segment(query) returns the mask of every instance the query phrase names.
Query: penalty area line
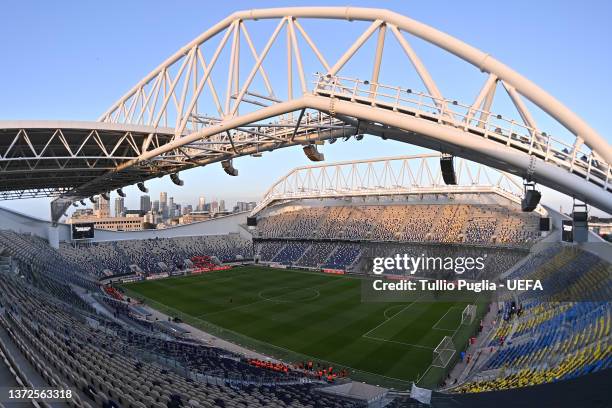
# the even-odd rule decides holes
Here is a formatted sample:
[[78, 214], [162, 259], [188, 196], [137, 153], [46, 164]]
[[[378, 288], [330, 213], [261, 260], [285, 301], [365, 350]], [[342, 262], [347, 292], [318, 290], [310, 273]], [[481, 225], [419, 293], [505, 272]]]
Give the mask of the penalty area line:
[[450, 329], [444, 329], [436, 327], [447, 315], [452, 309], [461, 308], [458, 306], [453, 306], [449, 308], [448, 309], [444, 315], [432, 326], [432, 329], [446, 331], [453, 332], [456, 330]]
[[384, 342], [386, 342], [403, 345], [407, 346], [420, 348], [430, 350], [434, 350], [433, 348], [421, 345], [409, 343], [398, 341], [380, 338], [364, 335], [362, 335], [363, 338]]
[[372, 332], [388, 322], [396, 317], [412, 306], [418, 302], [418, 300], [424, 295], [422, 295], [414, 301], [410, 303], [403, 308], [398, 312], [394, 314], [390, 317], [387, 317], [386, 314], [387, 311], [395, 306], [386, 309], [383, 313], [385, 320], [379, 324], [362, 335], [362, 337], [366, 337], [367, 336]]

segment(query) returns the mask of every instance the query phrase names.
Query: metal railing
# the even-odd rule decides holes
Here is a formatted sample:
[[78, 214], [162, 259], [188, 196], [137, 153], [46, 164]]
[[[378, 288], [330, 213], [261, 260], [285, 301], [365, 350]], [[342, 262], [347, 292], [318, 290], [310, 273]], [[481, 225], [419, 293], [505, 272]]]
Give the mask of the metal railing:
[[441, 99], [425, 93], [402, 87], [372, 83], [358, 79], [315, 74], [313, 94], [370, 104], [375, 107], [382, 107], [457, 128], [476, 135], [499, 142], [530, 155], [534, 155], [547, 162], [552, 163], [584, 178], [612, 192], [612, 165], [597, 159], [591, 150], [578, 139], [572, 144], [553, 138], [546, 133], [495, 113], [475, 108], [452, 99]]
[[[272, 142], [285, 143], [296, 137], [305, 137], [304, 143], [320, 141], [319, 135], [324, 132], [344, 130], [342, 137], [354, 135], [353, 126], [323, 112], [309, 111], [299, 116], [288, 114], [279, 116], [276, 120], [266, 123], [256, 123], [236, 128], [232, 136], [232, 143], [236, 147], [246, 144], [251, 144], [255, 145]], [[221, 151], [231, 152], [234, 148], [229, 145], [230, 141], [209, 139], [190, 143], [184, 147], [189, 152], [195, 154], [208, 148], [214, 149], [217, 153]], [[192, 120], [198, 123], [200, 129], [216, 125], [222, 122], [222, 119], [210, 116], [200, 115], [194, 115]]]

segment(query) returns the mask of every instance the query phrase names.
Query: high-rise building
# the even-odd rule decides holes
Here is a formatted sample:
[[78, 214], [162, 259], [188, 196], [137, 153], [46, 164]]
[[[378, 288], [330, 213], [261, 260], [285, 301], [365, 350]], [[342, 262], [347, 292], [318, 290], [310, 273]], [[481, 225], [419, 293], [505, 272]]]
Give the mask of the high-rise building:
[[199, 211], [204, 211], [205, 204], [206, 204], [204, 196], [200, 196], [199, 199], [198, 204], [196, 210]]
[[97, 217], [109, 217], [110, 215], [110, 205], [109, 201], [105, 199], [100, 195], [98, 196], [97, 197], [97, 206], [96, 211], [95, 213]]
[[211, 202], [210, 207], [210, 212], [213, 213], [217, 213], [219, 209], [219, 205], [217, 201], [215, 200]]
[[143, 220], [145, 223], [152, 224], [154, 223], [154, 215], [152, 212], [148, 212], [144, 217]]
[[225, 212], [225, 200], [220, 200], [219, 205], [219, 212]]
[[141, 212], [149, 212], [151, 209], [151, 200], [149, 195], [141, 195], [140, 198], [140, 208]]
[[238, 201], [235, 206], [234, 208], [234, 212], [240, 212], [249, 211], [253, 210], [256, 206], [256, 202], [246, 202]]
[[172, 197], [169, 198], [168, 207], [168, 218], [171, 218], [175, 216], [175, 209], [174, 198]]
[[145, 215], [144, 220], [146, 223], [153, 224], [158, 224], [161, 222], [161, 218], [159, 214], [152, 212], [150, 212]]
[[159, 210], [162, 215], [163, 220], [168, 218], [168, 209], [167, 192], [161, 192], [160, 195], [160, 201], [159, 206], [160, 204], [160, 208]]
[[185, 215], [190, 214], [193, 210], [193, 209], [192, 205], [185, 205], [182, 209], [182, 214]]
[[160, 202], [158, 200], [154, 200], [152, 206], [151, 211], [154, 213], [159, 213], [160, 211]]
[[142, 230], [143, 226], [142, 223], [143, 219], [138, 209], [133, 211], [137, 214], [129, 214], [125, 207], [125, 202], [123, 197], [114, 197], [114, 213], [111, 217], [110, 208], [110, 202], [101, 196], [97, 196], [95, 210], [85, 209], [86, 211], [74, 214], [67, 222], [72, 223], [74, 219], [83, 222], [93, 222], [95, 228], [117, 231], [135, 231]]
[[115, 218], [116, 217], [121, 217], [125, 213], [124, 198], [122, 197], [116, 197], [114, 203]]

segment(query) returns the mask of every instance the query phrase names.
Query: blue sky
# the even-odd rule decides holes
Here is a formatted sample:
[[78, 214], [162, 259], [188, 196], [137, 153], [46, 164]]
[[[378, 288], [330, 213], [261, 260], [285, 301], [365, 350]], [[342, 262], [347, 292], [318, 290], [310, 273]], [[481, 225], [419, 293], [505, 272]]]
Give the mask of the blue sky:
[[[2, 5], [3, 23], [0, 28], [0, 119], [57, 119], [94, 120], [139, 80], [183, 45], [224, 17], [235, 11], [252, 8], [294, 5], [346, 5], [341, 3], [313, 1], [242, 1], [220, 2], [194, 1], [107, 1], [101, 2], [61, 1], [9, 1]], [[464, 1], [352, 1], [351, 6], [384, 7], [408, 16], [446, 32], [494, 56], [545, 89], [581, 116], [605, 138], [611, 142], [610, 105], [606, 102], [612, 92], [612, 62], [609, 42], [612, 37], [612, 1], [585, 1], [521, 0], [510, 2]], [[233, 202], [238, 199], [257, 200], [273, 181], [295, 167], [309, 163], [300, 148], [293, 148], [266, 154], [263, 159], [243, 158], [235, 162], [241, 173], [240, 177], [228, 178], [217, 165], [192, 170], [182, 175], [186, 182], [186, 187], [177, 188], [166, 178], [150, 184], [153, 197], [164, 189], [178, 202], [195, 203], [199, 195]], [[453, 64], [443, 52], [431, 49], [415, 40], [413, 45], [447, 96], [471, 100], [483, 82], [477, 70]], [[328, 161], [417, 153], [422, 150], [403, 144], [366, 138], [361, 142], [336, 143], [322, 148]], [[48, 218], [48, 199], [4, 202], [0, 205]], [[328, 33], [328, 24], [310, 28], [329, 38], [324, 48], [332, 54], [336, 43], [342, 41], [345, 33]], [[568, 208], [569, 201], [545, 192], [543, 201]], [[139, 193], [128, 188], [128, 207], [137, 207]], [[547, 120], [543, 117], [539, 125], [546, 130]], [[393, 65], [388, 60], [385, 67], [393, 71]], [[351, 35], [353, 39], [360, 33], [355, 30]]]

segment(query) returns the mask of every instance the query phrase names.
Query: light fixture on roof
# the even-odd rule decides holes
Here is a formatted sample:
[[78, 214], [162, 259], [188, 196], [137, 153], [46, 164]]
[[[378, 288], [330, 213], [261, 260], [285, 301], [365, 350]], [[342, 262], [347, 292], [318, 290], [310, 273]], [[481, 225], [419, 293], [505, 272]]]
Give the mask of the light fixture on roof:
[[78, 202], [74, 202], [72, 205], [75, 207], [78, 207]]
[[233, 176], [238, 176], [238, 169], [234, 168], [233, 164], [231, 159], [227, 160], [225, 160], [221, 162], [222, 167], [223, 169], [228, 175]]
[[184, 185], [184, 181], [179, 178], [178, 173], [173, 173], [169, 175], [171, 180], [175, 185], [182, 186]]
[[306, 156], [312, 161], [316, 162], [323, 161], [324, 159], [324, 154], [318, 151], [315, 145], [311, 144], [304, 146], [303, 150]]
[[86, 204], [84, 200], [80, 200], [80, 202], [82, 206], [86, 206]]
[[144, 182], [139, 182], [138, 184], [137, 182], [137, 187], [140, 191], [144, 193], [148, 193], [149, 192], [148, 188], [145, 187]]
[[109, 197], [108, 193], [104, 192], [105, 193], [101, 193], [100, 195], [104, 200], [109, 201], [110, 201], [110, 197]]
[[457, 185], [457, 180], [456, 175], [454, 167], [454, 156], [444, 153], [440, 157], [440, 166], [444, 182], [448, 185]]
[[541, 193], [536, 190], [536, 186], [535, 182], [531, 181], [524, 181], [524, 197], [521, 202], [521, 208], [523, 212], [530, 212], [534, 211], [537, 207], [539, 203], [541, 197]]
[[126, 196], [126, 195], [120, 187], [118, 190], [117, 188], [117, 194], [121, 197], [125, 198]]
[[364, 135], [362, 134], [357, 134], [356, 136], [355, 134], [355, 138], [357, 141], [361, 141], [363, 139]]
[[93, 196], [92, 196], [88, 198], [90, 199], [88, 200], [90, 200], [92, 204], [96, 204], [97, 203], [97, 199]]

